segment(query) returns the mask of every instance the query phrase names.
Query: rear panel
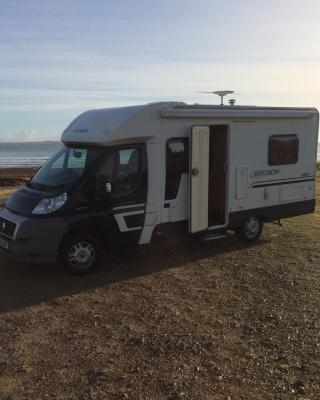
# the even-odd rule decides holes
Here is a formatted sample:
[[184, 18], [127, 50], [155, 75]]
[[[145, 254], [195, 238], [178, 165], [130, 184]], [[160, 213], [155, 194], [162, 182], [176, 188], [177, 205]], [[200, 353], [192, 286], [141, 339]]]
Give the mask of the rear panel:
[[[260, 208], [266, 208], [277, 205], [282, 206], [289, 203], [298, 202], [311, 202], [315, 196], [315, 178], [317, 139], [317, 121], [311, 117], [307, 119], [281, 120], [262, 120], [243, 123], [233, 123], [230, 132], [230, 201], [229, 212], [231, 213]], [[270, 138], [274, 135], [281, 135], [285, 138], [293, 135], [298, 139], [297, 160], [291, 159], [289, 164], [278, 164], [270, 163]]]

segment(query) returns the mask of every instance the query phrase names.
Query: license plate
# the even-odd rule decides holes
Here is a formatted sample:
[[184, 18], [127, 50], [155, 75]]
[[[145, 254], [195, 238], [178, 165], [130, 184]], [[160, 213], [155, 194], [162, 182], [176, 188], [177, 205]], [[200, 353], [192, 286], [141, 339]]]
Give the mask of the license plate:
[[9, 242], [1, 238], [0, 239], [0, 247], [4, 248], [4, 249], [8, 250], [9, 246]]

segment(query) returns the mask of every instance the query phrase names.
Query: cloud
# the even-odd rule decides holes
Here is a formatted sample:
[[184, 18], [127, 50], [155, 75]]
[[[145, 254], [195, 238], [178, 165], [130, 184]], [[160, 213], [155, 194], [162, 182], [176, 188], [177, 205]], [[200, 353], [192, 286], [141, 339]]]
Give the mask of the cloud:
[[[217, 104], [218, 98], [197, 94], [198, 90], [232, 89], [242, 94], [237, 99], [237, 104], [319, 106], [320, 78], [320, 47], [316, 39], [320, 34], [318, 19], [320, 4], [317, 0], [309, 0], [307, 6], [299, 2], [270, 0], [266, 12], [262, 11], [260, 3], [247, 0], [239, 2], [228, 2], [220, 0], [203, 0], [196, 2], [189, 0], [165, 0], [161, 2], [142, 0], [137, 4], [128, 0], [117, 2], [96, 1], [95, 6], [84, 0], [57, 0], [53, 2], [8, 0], [3, 0], [0, 18], [0, 140], [21, 140], [48, 139], [59, 132], [78, 114], [87, 109], [170, 100]], [[32, 125], [33, 129], [23, 129]]]
[[8, 132], [3, 136], [1, 137], [1, 141], [4, 142], [24, 142], [35, 141], [39, 140], [39, 133], [37, 130], [33, 129], [25, 129], [25, 130], [18, 132]]
[[142, 69], [136, 65], [123, 70], [109, 70], [101, 66], [71, 71], [56, 71], [56, 76], [52, 77], [50, 71], [44, 71], [36, 77], [34, 72], [28, 76], [28, 81], [34, 83], [34, 87], [24, 88], [2, 81], [2, 91], [0, 97], [0, 112], [5, 113], [13, 112], [18, 113], [36, 112], [40, 113], [49, 112], [59, 112], [72, 110], [76, 113], [92, 108], [100, 108], [133, 104], [140, 104], [156, 101], [174, 100], [190, 102], [205, 102], [216, 103], [216, 98], [198, 94], [197, 90], [215, 90], [229, 88], [241, 93], [237, 103], [241, 104], [319, 106], [318, 94], [320, 90], [319, 62], [301, 64], [297, 63], [244, 63], [172, 62], [164, 62], [160, 65], [150, 64], [148, 68]]

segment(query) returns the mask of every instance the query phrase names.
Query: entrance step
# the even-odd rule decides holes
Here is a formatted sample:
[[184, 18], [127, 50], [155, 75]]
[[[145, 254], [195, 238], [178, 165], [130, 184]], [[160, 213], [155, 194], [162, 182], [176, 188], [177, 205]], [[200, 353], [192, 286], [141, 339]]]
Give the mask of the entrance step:
[[208, 234], [203, 237], [203, 241], [207, 241], [221, 239], [227, 237], [227, 234], [225, 233], [210, 233], [212, 234]]

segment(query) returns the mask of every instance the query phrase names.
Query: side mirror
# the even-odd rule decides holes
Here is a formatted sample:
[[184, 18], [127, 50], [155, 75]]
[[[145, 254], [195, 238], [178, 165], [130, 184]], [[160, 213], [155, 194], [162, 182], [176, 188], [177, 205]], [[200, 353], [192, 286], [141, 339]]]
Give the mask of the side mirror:
[[81, 151], [74, 149], [73, 152], [73, 156], [78, 159], [82, 157], [83, 154], [82, 151]]
[[112, 192], [112, 185], [108, 176], [104, 175], [101, 175], [97, 177], [96, 186], [97, 193], [101, 195], [106, 194], [111, 194]]

